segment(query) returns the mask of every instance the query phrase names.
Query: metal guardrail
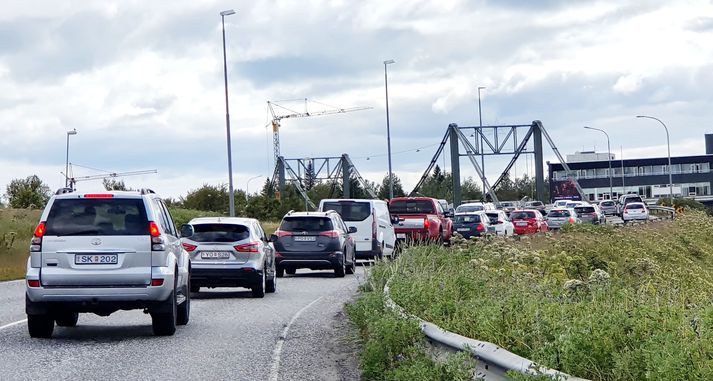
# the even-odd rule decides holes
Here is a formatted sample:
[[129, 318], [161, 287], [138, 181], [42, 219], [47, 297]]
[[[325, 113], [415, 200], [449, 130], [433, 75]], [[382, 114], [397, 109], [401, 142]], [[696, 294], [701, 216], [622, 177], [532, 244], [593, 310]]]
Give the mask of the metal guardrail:
[[550, 375], [553, 380], [584, 381], [588, 380], [571, 376], [561, 372], [541, 366], [530, 360], [508, 351], [492, 343], [468, 338], [446, 330], [430, 322], [408, 313], [391, 299], [389, 285], [392, 279], [389, 279], [384, 288], [385, 301], [387, 306], [403, 317], [411, 318], [418, 321], [421, 329], [431, 345], [453, 352], [464, 351], [469, 352], [478, 362], [476, 369], [475, 379], [490, 381], [507, 381], [507, 372], [513, 371], [528, 375]]
[[647, 206], [650, 212], [653, 212], [653, 214], [661, 214], [670, 215], [671, 219], [675, 218], [676, 213], [676, 209], [672, 207], [661, 206], [657, 205], [656, 205]]

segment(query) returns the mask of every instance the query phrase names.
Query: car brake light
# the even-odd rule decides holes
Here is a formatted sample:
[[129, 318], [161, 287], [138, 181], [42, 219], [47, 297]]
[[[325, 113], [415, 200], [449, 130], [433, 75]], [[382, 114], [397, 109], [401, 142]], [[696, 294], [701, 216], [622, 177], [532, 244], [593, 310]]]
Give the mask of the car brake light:
[[151, 286], [155, 287], [162, 286], [164, 282], [164, 279], [152, 279], [151, 282]]
[[424, 224], [423, 224], [425, 229], [429, 229], [430, 225], [430, 220], [428, 218], [424, 218]]
[[97, 199], [102, 198], [112, 198], [115, 196], [112, 194], [85, 194], [84, 197], [85, 198]]
[[372, 209], [372, 240], [376, 240], [377, 236], [377, 225], [375, 213]]
[[149, 223], [149, 230], [151, 237], [159, 237], [160, 235], [160, 231], [157, 224], [155, 222], [151, 221]]
[[29, 287], [36, 288], [40, 287], [41, 285], [39, 280], [27, 280], [27, 283]]
[[320, 236], [324, 236], [332, 238], [336, 238], [339, 237], [339, 232], [335, 230], [329, 230], [331, 231], [327, 231], [321, 232], [319, 234]]
[[244, 252], [257, 253], [258, 251], [258, 242], [250, 242], [252, 243], [238, 245], [234, 246], [235, 250], [239, 252]]
[[182, 243], [183, 248], [187, 251], [190, 252], [196, 250], [197, 246], [198, 245], [194, 245], [187, 243]]
[[569, 223], [574, 224], [575, 222], [576, 221], [572, 218], [570, 218], [569, 221]]
[[480, 223], [477, 227], [476, 229], [478, 232], [482, 232], [486, 229], [485, 228], [484, 224]]
[[277, 251], [275, 251], [275, 257], [283, 257], [281, 253]]
[[46, 224], [44, 221], [39, 223], [34, 232], [34, 237], [41, 238], [43, 237], [45, 233], [45, 228]]
[[276, 236], [279, 237], [291, 236], [294, 235], [290, 232], [278, 230], [275, 233]]

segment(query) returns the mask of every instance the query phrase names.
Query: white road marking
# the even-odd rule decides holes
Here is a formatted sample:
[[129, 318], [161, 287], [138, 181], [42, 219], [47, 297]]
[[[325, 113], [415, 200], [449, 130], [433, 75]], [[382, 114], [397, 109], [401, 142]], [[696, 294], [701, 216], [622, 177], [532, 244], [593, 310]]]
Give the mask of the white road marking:
[[12, 284], [16, 283], [23, 282], [26, 280], [24, 279], [19, 279], [17, 280], [5, 281], [1, 281], [0, 284], [0, 286], [7, 284]]
[[1, 326], [0, 325], [0, 330], [4, 330], [2, 329], [13, 327], [13, 326], [21, 324], [27, 322], [27, 319], [23, 319], [23, 320], [18, 321]]
[[292, 324], [298, 319], [301, 314], [324, 297], [325, 296], [321, 296], [310, 303], [298, 311], [291, 319], [285, 327], [282, 332], [278, 340], [272, 355], [272, 363], [269, 380], [272, 381], [276, 381], [278, 380], [281, 355], [283, 344], [286, 339], [289, 330]]

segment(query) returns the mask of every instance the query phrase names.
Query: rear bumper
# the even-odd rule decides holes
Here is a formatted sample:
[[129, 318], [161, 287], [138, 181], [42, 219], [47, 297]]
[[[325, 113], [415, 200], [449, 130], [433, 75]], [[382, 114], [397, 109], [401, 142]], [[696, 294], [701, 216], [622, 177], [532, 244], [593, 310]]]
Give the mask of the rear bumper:
[[340, 251], [336, 252], [330, 253], [317, 252], [319, 253], [309, 252], [287, 252], [289, 253], [280, 252], [281, 256], [275, 258], [277, 266], [283, 268], [290, 268], [294, 269], [303, 268], [307, 268], [315, 270], [322, 269], [332, 269], [341, 266], [344, 261], [344, 253]]
[[262, 281], [262, 270], [249, 267], [221, 268], [207, 268], [193, 267], [191, 273], [191, 282], [192, 286], [203, 287], [243, 287], [250, 288], [259, 285]]
[[427, 241], [433, 241], [438, 239], [438, 232], [434, 233], [427, 230], [403, 229], [395, 229], [395, 233], [398, 240]]

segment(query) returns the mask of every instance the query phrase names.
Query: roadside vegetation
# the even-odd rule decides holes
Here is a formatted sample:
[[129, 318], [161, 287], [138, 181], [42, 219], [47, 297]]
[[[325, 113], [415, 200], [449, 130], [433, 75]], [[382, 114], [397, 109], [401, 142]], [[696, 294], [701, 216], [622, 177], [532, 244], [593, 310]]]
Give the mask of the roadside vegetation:
[[29, 250], [30, 240], [40, 216], [41, 210], [12, 209], [0, 208], [0, 281], [5, 280], [18, 279], [24, 277], [26, 268], [26, 261], [29, 254]]
[[[384, 270], [372, 273], [372, 284], [381, 285], [388, 274], [394, 273], [391, 288], [393, 299], [410, 313], [464, 336], [491, 342], [543, 365], [580, 377], [596, 380], [694, 380], [713, 379], [713, 219], [700, 212], [689, 212], [673, 221], [633, 225], [621, 228], [607, 226], [579, 225], [566, 229], [560, 234], [548, 234], [520, 239], [485, 239], [455, 242], [451, 249], [432, 246], [411, 248]], [[359, 320], [367, 321], [389, 315], [373, 306], [370, 315]]]

